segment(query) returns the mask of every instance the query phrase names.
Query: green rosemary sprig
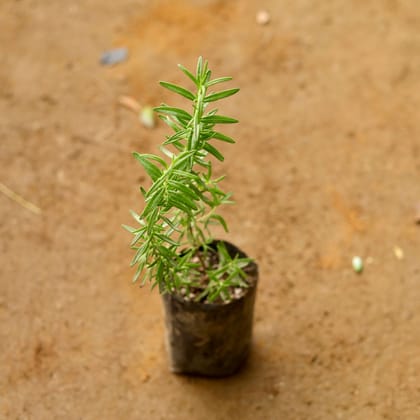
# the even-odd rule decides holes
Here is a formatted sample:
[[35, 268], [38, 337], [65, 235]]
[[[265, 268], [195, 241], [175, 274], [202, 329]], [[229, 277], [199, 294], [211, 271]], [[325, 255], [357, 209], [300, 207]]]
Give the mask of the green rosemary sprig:
[[138, 160], [152, 180], [152, 185], [148, 191], [140, 188], [146, 203], [141, 215], [131, 212], [139, 227], [123, 226], [134, 235], [131, 246], [136, 252], [131, 264], [137, 266], [134, 282], [141, 278], [141, 285], [150, 280], [154, 288], [158, 284], [160, 292], [176, 293], [182, 290], [189, 296], [192, 290], [199, 291], [193, 296], [197, 300], [213, 301], [218, 298], [228, 301], [231, 297], [228, 291], [235, 287], [246, 287], [245, 275], [242, 269], [250, 260], [242, 258], [231, 258], [223, 245], [219, 244], [217, 248], [219, 265], [215, 268], [210, 263], [210, 254], [214, 251], [207, 245], [212, 241], [210, 226], [217, 223], [227, 231], [227, 224], [217, 210], [220, 205], [231, 203], [231, 193], [226, 193], [218, 186], [224, 177], [213, 179], [210, 155], [220, 161], [224, 160], [223, 154], [212, 144], [213, 140], [234, 143], [233, 139], [215, 130], [215, 124], [235, 124], [237, 119], [217, 114], [217, 109], [207, 110], [209, 104], [237, 93], [239, 89], [230, 89], [213, 92], [209, 89], [223, 82], [231, 81], [231, 77], [224, 77], [211, 80], [211, 72], [208, 68], [208, 63], [199, 57], [195, 75], [179, 64], [180, 69], [195, 84], [195, 92], [168, 82], [160, 82], [161, 86], [192, 101], [192, 113], [164, 104], [154, 109], [163, 121], [175, 132], [166, 138], [160, 149], [168, 159], [166, 160], [156, 155], [134, 153], [134, 157]]

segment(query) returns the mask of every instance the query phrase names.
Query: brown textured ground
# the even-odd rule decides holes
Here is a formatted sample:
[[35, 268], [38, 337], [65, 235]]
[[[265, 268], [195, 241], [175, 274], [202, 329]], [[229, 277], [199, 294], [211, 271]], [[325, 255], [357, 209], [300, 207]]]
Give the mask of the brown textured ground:
[[[413, 207], [420, 198], [420, 5], [415, 1], [381, 0], [287, 1], [206, 1], [76, 0], [70, 3], [29, 0], [0, 2], [0, 181], [43, 209], [40, 217], [0, 194], [0, 418], [9, 419], [420, 419], [420, 227], [413, 223]], [[145, 178], [129, 151], [154, 151], [167, 130], [162, 126], [150, 131], [140, 126], [132, 113], [114, 108], [118, 94], [132, 95], [155, 106], [170, 96], [157, 85], [157, 79], [181, 81], [177, 62], [191, 67], [200, 53], [209, 59], [216, 75], [233, 75], [242, 93], [224, 103], [224, 113], [238, 117], [242, 124], [229, 130], [238, 141], [237, 146], [226, 145], [225, 188], [234, 191], [237, 205], [225, 211], [231, 230], [230, 239], [259, 260], [261, 277], [256, 313], [254, 350], [248, 367], [240, 374], [224, 381], [177, 377], [168, 373], [162, 339], [163, 329], [159, 295], [131, 286], [129, 238], [119, 225], [130, 220], [128, 209], [142, 206], [137, 186]], [[109, 70], [97, 64], [101, 51], [115, 45], [126, 45], [130, 51], [130, 60]], [[351, 272], [350, 259], [355, 254], [373, 258], [361, 276]], [[269, 9], [272, 20], [266, 27], [255, 24], [255, 15], [260, 6]], [[401, 261], [393, 255], [395, 245], [405, 252]]]

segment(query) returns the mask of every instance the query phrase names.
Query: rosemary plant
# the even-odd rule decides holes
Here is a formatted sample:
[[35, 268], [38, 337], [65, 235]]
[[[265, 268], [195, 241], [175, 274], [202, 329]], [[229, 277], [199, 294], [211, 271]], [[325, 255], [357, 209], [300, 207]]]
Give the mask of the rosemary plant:
[[210, 230], [211, 225], [218, 224], [228, 231], [225, 220], [217, 211], [220, 205], [231, 203], [231, 194], [223, 191], [219, 185], [224, 177], [214, 178], [212, 174], [212, 157], [222, 162], [225, 156], [212, 144], [213, 140], [234, 143], [233, 139], [216, 130], [216, 124], [235, 124], [237, 119], [217, 114], [217, 109], [208, 110], [208, 106], [218, 100], [234, 95], [239, 89], [235, 88], [213, 92], [213, 87], [233, 78], [227, 77], [212, 79], [208, 63], [199, 57], [195, 74], [179, 64], [180, 69], [194, 84], [195, 92], [168, 82], [160, 82], [161, 86], [191, 101], [192, 108], [190, 112], [164, 104], [154, 109], [173, 132], [159, 148], [167, 159], [156, 155], [134, 153], [134, 157], [138, 160], [152, 180], [151, 186], [147, 191], [140, 187], [145, 203], [143, 211], [139, 214], [131, 212], [139, 227], [123, 226], [134, 235], [131, 245], [135, 252], [131, 265], [137, 267], [133, 282], [140, 280], [141, 287], [148, 281], [152, 282], [152, 287], [158, 285], [161, 293], [177, 293], [185, 298], [203, 302], [228, 301], [240, 295], [242, 290], [248, 286], [244, 269], [250, 263], [250, 259], [231, 256], [221, 241], [214, 245]]

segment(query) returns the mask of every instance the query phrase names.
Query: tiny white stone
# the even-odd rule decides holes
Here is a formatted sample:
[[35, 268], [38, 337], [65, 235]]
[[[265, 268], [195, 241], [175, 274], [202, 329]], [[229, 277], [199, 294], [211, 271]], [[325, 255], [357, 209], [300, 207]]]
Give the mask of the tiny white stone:
[[362, 258], [358, 256], [354, 256], [352, 260], [352, 265], [355, 272], [358, 273], [362, 272], [363, 268], [363, 262]]
[[265, 10], [260, 10], [256, 15], [256, 22], [260, 25], [264, 25], [268, 24], [270, 20], [270, 16], [268, 12]]
[[402, 260], [404, 257], [404, 253], [402, 249], [400, 247], [396, 246], [394, 248], [394, 253], [395, 257], [399, 260]]

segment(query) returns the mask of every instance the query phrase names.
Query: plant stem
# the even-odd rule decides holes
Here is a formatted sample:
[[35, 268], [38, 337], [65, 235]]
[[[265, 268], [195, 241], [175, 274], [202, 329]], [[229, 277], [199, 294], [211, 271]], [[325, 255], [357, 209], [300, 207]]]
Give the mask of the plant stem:
[[[195, 254], [199, 260], [200, 264], [202, 268], [203, 274], [206, 278], [207, 267], [202, 255], [200, 251], [200, 246], [206, 244], [200, 244], [200, 242], [197, 238], [194, 232], [193, 226], [195, 225], [193, 218], [188, 219], [188, 227], [189, 235], [191, 239], [191, 241], [195, 250]], [[204, 253], [206, 254], [205, 250]]]

